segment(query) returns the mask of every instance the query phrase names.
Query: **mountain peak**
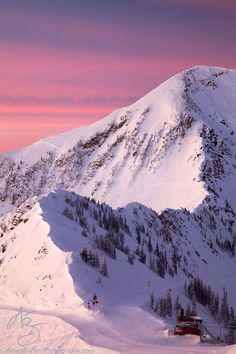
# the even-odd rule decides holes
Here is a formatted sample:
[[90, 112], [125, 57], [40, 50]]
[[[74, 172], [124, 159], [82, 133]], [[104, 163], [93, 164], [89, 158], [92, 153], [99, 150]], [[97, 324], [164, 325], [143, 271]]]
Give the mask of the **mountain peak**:
[[204, 72], [213, 73], [217, 71], [227, 71], [231, 69], [227, 69], [222, 67], [213, 66], [203, 65], [199, 64], [201, 65], [196, 65], [183, 71], [184, 72], [200, 71]]
[[[6, 178], [6, 183], [1, 185], [0, 191], [2, 200], [10, 200], [18, 203], [35, 194], [40, 194], [54, 189], [65, 188], [106, 202], [114, 207], [121, 207], [131, 202], [138, 202], [159, 211], [168, 208], [186, 208], [191, 211], [203, 201], [217, 179], [218, 193], [223, 189], [223, 179], [234, 172], [233, 161], [230, 157], [235, 155], [234, 141], [236, 102], [236, 71], [213, 67], [197, 66], [174, 76], [130, 106], [115, 111], [103, 119], [89, 126], [78, 128], [60, 135], [46, 138], [16, 153], [14, 157], [0, 157], [0, 162]], [[222, 159], [229, 159], [226, 165]], [[25, 190], [25, 185], [29, 185], [28, 191]], [[231, 193], [225, 192], [229, 199]]]

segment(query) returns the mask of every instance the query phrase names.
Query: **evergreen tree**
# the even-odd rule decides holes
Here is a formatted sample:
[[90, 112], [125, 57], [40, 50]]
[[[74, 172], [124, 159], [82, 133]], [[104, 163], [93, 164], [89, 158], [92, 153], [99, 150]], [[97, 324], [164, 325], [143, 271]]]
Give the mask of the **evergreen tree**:
[[172, 252], [172, 255], [171, 260], [172, 258], [172, 263], [173, 269], [175, 274], [177, 274], [177, 268], [178, 258], [177, 249], [174, 245]]
[[155, 299], [154, 306], [154, 311], [155, 313], [159, 313], [160, 307], [160, 301], [158, 298], [156, 301]]
[[150, 297], [150, 307], [154, 310], [155, 307], [155, 303], [154, 294], [152, 290]]
[[97, 236], [94, 238], [94, 242], [97, 247], [107, 253], [111, 258], [116, 259], [116, 251], [114, 243], [114, 240], [113, 240], [111, 235], [109, 234], [104, 235], [106, 236]]
[[159, 315], [162, 317], [166, 317], [167, 313], [167, 303], [165, 298], [161, 298], [160, 300]]
[[135, 252], [135, 253], [138, 257], [140, 254], [140, 249], [138, 245]]
[[97, 253], [90, 250], [89, 252], [85, 246], [82, 246], [82, 248], [80, 252], [80, 255], [83, 261], [84, 261], [90, 265], [94, 267], [99, 268], [100, 265], [99, 260]]
[[223, 291], [223, 295], [221, 301], [221, 305], [219, 313], [219, 317], [218, 318], [219, 322], [224, 324], [227, 327], [229, 324], [229, 320], [230, 316], [227, 297], [227, 293], [224, 287]]
[[88, 252], [86, 247], [84, 246], [82, 246], [82, 248], [80, 252], [80, 255], [83, 260], [87, 263], [88, 261]]
[[108, 272], [107, 265], [105, 257], [104, 256], [103, 262], [101, 264], [100, 269], [100, 273], [104, 276], [108, 277]]
[[231, 306], [230, 308], [229, 319], [230, 325], [232, 322], [232, 325], [235, 321], [236, 323], [235, 313], [234, 315], [234, 310]]
[[96, 234], [96, 229], [94, 223], [92, 228], [93, 234]]
[[159, 249], [158, 240], [156, 243], [156, 247], [154, 251], [154, 254], [157, 256], [159, 256]]
[[141, 238], [140, 233], [138, 233], [136, 239], [139, 245], [141, 244]]
[[172, 302], [171, 293], [170, 288], [167, 292], [166, 296], [156, 300], [152, 291], [150, 298], [150, 305], [154, 312], [158, 312], [158, 314], [162, 317], [172, 317]]
[[188, 289], [187, 291], [188, 286], [187, 285], [187, 281], [185, 280], [184, 288], [184, 292], [185, 296], [188, 296]]
[[220, 323], [224, 324], [225, 328], [229, 326], [230, 318], [234, 316], [233, 309], [229, 312], [229, 306], [228, 304], [227, 293], [224, 287], [220, 307], [219, 304], [219, 298], [218, 294], [215, 294], [211, 287], [204, 284], [202, 280], [198, 278], [193, 278], [188, 285], [185, 285], [185, 293], [190, 300], [192, 300], [192, 310], [189, 306], [189, 311], [193, 316], [195, 313], [195, 307], [194, 303], [197, 301], [204, 306], [208, 308], [213, 318], [214, 318]]
[[148, 243], [148, 250], [150, 254], [153, 250], [151, 239], [152, 238], [149, 238]]
[[130, 253], [128, 255], [128, 261], [132, 266], [134, 263], [134, 255]]
[[192, 283], [191, 281], [187, 288], [187, 294], [188, 298], [192, 300], [193, 298], [194, 300], [195, 294], [195, 290], [193, 281]]
[[154, 258], [151, 254], [149, 257], [149, 268], [154, 271]]
[[170, 288], [167, 292], [166, 299], [166, 315], [170, 317], [172, 317], [172, 299], [171, 294], [171, 290]]
[[143, 247], [140, 252], [139, 259], [140, 262], [144, 264], [146, 263], [146, 255], [143, 249]]
[[192, 301], [191, 316], [196, 316], [197, 314], [196, 302], [195, 299]]
[[97, 253], [92, 252], [90, 251], [88, 255], [88, 263], [92, 265], [94, 267], [100, 268], [98, 267], [100, 266], [99, 259]]
[[155, 271], [161, 278], [165, 278], [165, 267], [163, 263], [161, 258], [157, 258], [156, 262]]
[[189, 316], [191, 316], [191, 311], [190, 304], [189, 301], [186, 309], [186, 314], [187, 318]]
[[175, 314], [178, 315], [181, 308], [181, 304], [179, 298], [179, 294], [176, 298], [174, 305]]

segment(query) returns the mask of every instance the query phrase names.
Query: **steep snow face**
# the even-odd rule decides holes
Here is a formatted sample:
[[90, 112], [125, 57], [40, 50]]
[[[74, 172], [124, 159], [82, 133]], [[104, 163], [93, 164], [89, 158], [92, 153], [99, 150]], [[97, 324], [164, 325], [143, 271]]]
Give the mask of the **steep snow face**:
[[[25, 304], [61, 306], [67, 301], [74, 302], [75, 294], [72, 280], [68, 273], [67, 260], [67, 254], [60, 251], [50, 237], [50, 229], [51, 225], [44, 220], [42, 216], [43, 211], [39, 203], [34, 200], [30, 200], [22, 205], [13, 216], [5, 216], [1, 224], [1, 231], [6, 232], [9, 236], [1, 238], [1, 246], [0, 250], [1, 260], [1, 287], [5, 289], [4, 303], [8, 297], [11, 305], [19, 303]], [[80, 299], [76, 298], [77, 303], [80, 303]], [[8, 224], [11, 228], [6, 228]], [[1, 301], [4, 301], [2, 296]], [[5, 258], [6, 262], [2, 260]]]
[[[80, 304], [90, 298], [91, 294], [96, 290], [101, 298], [104, 305], [133, 304], [137, 301], [140, 306], [144, 305], [149, 295], [151, 286], [154, 291], [157, 287], [160, 292], [164, 292], [170, 285], [178, 290], [176, 295], [181, 294], [185, 280], [189, 275], [205, 279], [219, 293], [225, 285], [231, 304], [236, 306], [236, 288], [231, 276], [235, 271], [235, 251], [236, 241], [234, 237], [236, 231], [234, 226], [235, 214], [227, 204], [217, 208], [210, 199], [192, 214], [185, 210], [166, 210], [159, 215], [141, 204], [131, 203], [125, 208], [114, 210], [106, 204], [99, 204], [85, 197], [81, 197], [66, 191], [58, 191], [42, 197], [29, 200], [18, 208], [15, 214], [7, 215], [0, 220], [0, 265], [1, 291], [0, 300], [12, 305], [18, 303], [56, 306], [70, 304]], [[101, 272], [104, 256], [106, 260], [108, 277], [102, 276]], [[84, 246], [87, 251], [87, 256], [83, 258], [80, 254]], [[144, 290], [145, 296], [140, 296]]]
[[82, 195], [89, 196], [108, 203], [114, 207], [120, 207], [134, 201], [142, 203], [158, 211], [168, 208], [186, 208], [191, 211], [198, 206], [209, 193], [222, 196], [235, 206], [236, 195], [231, 194], [228, 186], [235, 177], [235, 142], [236, 82], [236, 71], [217, 68], [196, 67], [174, 76], [131, 106], [116, 111], [102, 120], [89, 126], [73, 130], [55, 137], [46, 138], [18, 152], [13, 156], [0, 157], [0, 192], [2, 212], [9, 208], [9, 204], [19, 205], [29, 197], [57, 189], [64, 188], [75, 191]]

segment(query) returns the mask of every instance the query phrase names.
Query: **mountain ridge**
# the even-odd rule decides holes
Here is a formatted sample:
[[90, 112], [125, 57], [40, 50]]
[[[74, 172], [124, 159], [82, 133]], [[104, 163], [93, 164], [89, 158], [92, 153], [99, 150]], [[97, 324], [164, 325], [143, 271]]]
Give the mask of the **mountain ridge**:
[[[164, 86], [169, 85], [173, 81], [177, 81], [179, 85], [180, 83], [184, 84], [182, 79], [187, 75], [192, 74], [200, 71], [206, 79], [208, 74], [221, 75], [222, 73], [226, 74], [231, 72], [235, 74], [236, 70], [232, 69], [228, 69], [217, 67], [211, 67], [200, 65], [198, 65], [174, 75], [170, 78], [152, 90], [134, 103], [129, 106], [125, 106], [121, 108], [115, 110], [102, 119], [99, 120], [91, 124], [81, 127], [72, 129], [66, 132], [56, 135], [49, 136], [41, 139], [30, 145], [14, 152], [12, 154], [15, 154], [22, 150], [24, 150], [36, 144], [43, 143], [47, 143], [53, 147], [58, 148], [63, 147], [63, 141], [66, 140], [66, 136], [68, 135], [68, 140], [70, 140], [72, 135], [76, 135], [75, 141], [80, 139], [81, 137], [79, 134], [80, 131], [86, 135], [87, 131], [90, 133], [90, 129], [93, 133], [93, 126], [96, 132], [99, 131], [100, 125], [103, 129], [103, 123], [113, 123], [114, 116], [118, 114], [121, 116], [128, 110], [128, 108], [136, 107], [140, 102], [143, 103], [143, 100], [149, 99], [150, 97], [155, 96], [158, 91]], [[11, 152], [7, 153], [2, 153], [2, 156], [10, 154]]]
[[[209, 192], [209, 186], [206, 186], [206, 175], [201, 170], [206, 159], [210, 166], [218, 135], [218, 173], [222, 170], [222, 154], [232, 157], [229, 165], [234, 164], [235, 144], [233, 133], [235, 128], [234, 107], [236, 100], [236, 92], [234, 84], [236, 80], [236, 71], [223, 69], [196, 67], [174, 76], [129, 107], [117, 110], [102, 120], [87, 127], [82, 127], [61, 135], [44, 139], [21, 151], [13, 157], [0, 157], [0, 196], [6, 209], [12, 204], [20, 204], [31, 196], [47, 192], [53, 189], [64, 188], [74, 191], [82, 195], [92, 196], [115, 207], [123, 206], [132, 201], [134, 195], [136, 201], [158, 210], [183, 207], [192, 210], [199, 205]], [[207, 159], [209, 151], [211, 145], [211, 157]], [[233, 167], [223, 166], [232, 172]], [[56, 146], [62, 144], [59, 153]], [[127, 193], [119, 193], [124, 188]], [[29, 185], [26, 191], [24, 185]], [[208, 166], [208, 170], [214, 167]]]
[[[221, 263], [222, 271], [226, 282], [228, 270], [224, 264], [231, 264], [231, 269], [235, 267], [235, 251], [236, 239], [231, 239], [232, 225], [236, 214], [230, 209], [229, 204], [215, 210], [214, 201], [208, 200], [208, 204], [200, 207], [191, 214], [185, 209], [178, 210], [168, 209], [159, 214], [152, 210], [138, 203], [131, 203], [125, 207], [114, 210], [104, 203], [98, 203], [93, 199], [76, 195], [75, 193], [62, 190], [28, 200], [17, 209], [16, 213], [6, 216], [0, 220], [1, 242], [1, 265], [0, 272], [1, 284], [16, 289], [19, 294], [27, 294], [26, 301], [33, 302], [33, 294], [30, 301], [30, 293], [35, 292], [36, 286], [38, 294], [44, 294], [44, 300], [55, 301], [63, 301], [63, 292], [67, 294], [69, 298], [76, 302], [76, 290], [85, 302], [91, 287], [85, 284], [86, 292], [83, 288], [74, 267], [80, 268], [84, 261], [81, 255], [82, 247], [86, 246], [88, 251], [96, 251], [101, 261], [105, 255], [109, 272], [110, 267], [119, 268], [120, 264], [130, 263], [130, 268], [134, 264], [134, 272], [139, 262], [145, 269], [146, 277], [166, 279], [183, 288], [185, 278], [196, 276], [204, 277], [204, 273], [211, 274], [208, 281], [215, 289], [220, 290], [215, 284], [219, 273], [214, 274], [216, 260]], [[94, 279], [99, 276], [99, 269], [88, 267], [90, 276]], [[236, 290], [228, 284], [230, 301], [234, 303]], [[15, 276], [21, 269], [23, 262], [27, 268], [27, 272], [21, 275]], [[141, 249], [146, 256], [144, 261], [141, 256]], [[60, 277], [67, 279], [65, 283], [60, 281]], [[157, 263], [158, 267], [153, 265], [151, 259]], [[50, 271], [51, 277], [44, 277]], [[109, 278], [105, 282], [109, 288]], [[183, 279], [180, 285], [178, 278]], [[112, 271], [111, 282], [114, 275]], [[226, 225], [228, 229], [226, 235]], [[7, 295], [2, 294], [2, 298]]]

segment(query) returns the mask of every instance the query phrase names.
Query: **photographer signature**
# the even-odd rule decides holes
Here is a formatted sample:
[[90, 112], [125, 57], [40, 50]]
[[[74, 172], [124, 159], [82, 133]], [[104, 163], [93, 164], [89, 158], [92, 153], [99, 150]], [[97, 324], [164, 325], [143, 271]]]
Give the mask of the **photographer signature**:
[[6, 328], [9, 329], [13, 327], [17, 322], [17, 320], [19, 320], [24, 333], [26, 333], [22, 335], [17, 338], [17, 343], [22, 346], [24, 346], [32, 344], [40, 341], [40, 331], [37, 327], [43, 324], [44, 323], [39, 323], [33, 324], [32, 321], [31, 317], [28, 315], [34, 312], [28, 312], [23, 310], [23, 307], [20, 307], [19, 311], [13, 316], [9, 319]]

